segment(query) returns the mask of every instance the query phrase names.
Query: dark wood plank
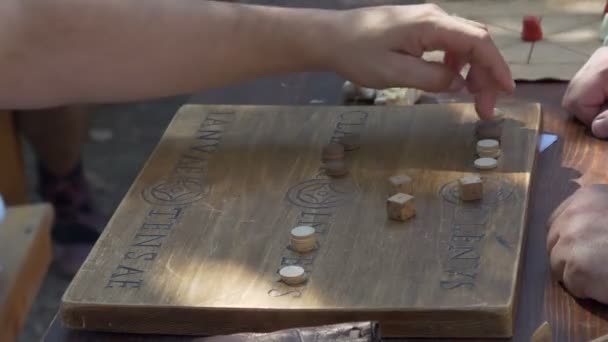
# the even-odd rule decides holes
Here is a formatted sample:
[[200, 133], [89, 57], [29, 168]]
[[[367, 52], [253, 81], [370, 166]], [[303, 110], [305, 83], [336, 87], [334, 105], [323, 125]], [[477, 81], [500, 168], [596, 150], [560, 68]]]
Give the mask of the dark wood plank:
[[0, 113], [0, 164], [2, 167], [0, 170], [0, 193], [3, 197], [7, 205], [17, 205], [27, 203], [25, 172], [20, 139], [16, 129], [13, 117], [14, 113], [5, 111]]

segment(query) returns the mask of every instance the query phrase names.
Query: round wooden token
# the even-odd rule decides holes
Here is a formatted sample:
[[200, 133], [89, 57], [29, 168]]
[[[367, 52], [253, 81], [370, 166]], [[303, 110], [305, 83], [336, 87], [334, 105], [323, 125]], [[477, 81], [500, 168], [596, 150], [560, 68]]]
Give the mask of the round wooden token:
[[325, 160], [331, 160], [340, 159], [344, 158], [344, 154], [345, 150], [343, 145], [342, 144], [334, 143], [329, 143], [323, 147], [322, 154], [322, 159]]
[[485, 157], [477, 159], [473, 162], [476, 168], [484, 170], [491, 169], [495, 168], [497, 165], [497, 160], [493, 158], [490, 158]]
[[346, 135], [342, 137], [339, 139], [339, 143], [343, 146], [345, 151], [352, 151], [358, 149], [360, 145], [360, 139], [359, 135], [355, 135], [353, 134], [351, 135]]
[[477, 142], [477, 150], [480, 151], [495, 151], [500, 148], [499, 147], [500, 145], [498, 140], [492, 139], [482, 139]]
[[314, 227], [308, 226], [299, 226], [297, 227], [296, 227], [291, 230], [291, 234], [292, 238], [297, 239], [307, 239], [313, 236], [315, 236], [314, 235], [316, 231]]
[[325, 172], [328, 176], [335, 177], [340, 177], [344, 176], [348, 174], [348, 170], [346, 164], [343, 160], [331, 160], [326, 162], [325, 161], [324, 167], [325, 165]]
[[289, 285], [297, 285], [302, 283], [306, 280], [305, 271], [303, 267], [295, 265], [292, 265], [283, 267], [278, 271], [282, 281]]
[[498, 159], [501, 155], [501, 150], [499, 149], [495, 151], [478, 151], [478, 153], [479, 157], [486, 158], [491, 158]]
[[475, 132], [479, 140], [480, 139], [491, 139], [500, 140], [502, 133], [503, 123], [503, 119], [499, 120], [486, 120], [482, 121], [482, 120], [478, 121], [475, 126]]

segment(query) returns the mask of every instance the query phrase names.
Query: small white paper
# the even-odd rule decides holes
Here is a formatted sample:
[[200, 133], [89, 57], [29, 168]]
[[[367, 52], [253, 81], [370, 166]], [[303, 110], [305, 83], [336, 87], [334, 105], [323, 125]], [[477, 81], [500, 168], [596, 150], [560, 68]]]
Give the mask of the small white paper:
[[538, 147], [540, 152], [542, 152], [558, 140], [558, 136], [554, 134], [544, 133], [539, 137], [539, 142]]
[[6, 214], [6, 210], [4, 202], [2, 197], [0, 194], [0, 223], [2, 223], [4, 219]]

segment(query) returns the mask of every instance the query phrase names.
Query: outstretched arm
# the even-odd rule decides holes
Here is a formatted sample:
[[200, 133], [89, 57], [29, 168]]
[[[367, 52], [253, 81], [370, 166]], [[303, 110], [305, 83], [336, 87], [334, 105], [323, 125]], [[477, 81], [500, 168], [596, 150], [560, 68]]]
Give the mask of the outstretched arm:
[[[478, 110], [482, 116], [490, 115], [497, 92], [512, 91], [514, 86], [507, 66], [482, 25], [451, 17], [434, 5], [390, 6], [344, 11], [279, 8], [233, 4], [200, 0], [169, 1], [165, 0], [4, 0], [0, 7], [0, 108], [31, 108], [78, 102], [115, 102], [186, 93], [277, 73], [322, 70], [332, 70], [363, 85], [374, 87], [407, 86], [433, 91], [456, 89], [466, 86], [478, 95]], [[423, 51], [446, 50], [456, 63], [430, 63], [420, 60]], [[466, 81], [459, 76], [458, 68], [470, 62], [472, 71]]]

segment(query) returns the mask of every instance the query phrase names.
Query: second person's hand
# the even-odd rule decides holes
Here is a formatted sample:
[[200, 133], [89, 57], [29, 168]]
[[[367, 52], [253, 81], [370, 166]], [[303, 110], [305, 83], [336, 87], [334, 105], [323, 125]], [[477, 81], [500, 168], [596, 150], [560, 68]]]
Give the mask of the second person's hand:
[[608, 111], [604, 106], [608, 99], [608, 46], [597, 49], [584, 66], [578, 71], [569, 84], [562, 102], [564, 108], [574, 115], [585, 124], [591, 127], [593, 134], [599, 138], [608, 138]]

